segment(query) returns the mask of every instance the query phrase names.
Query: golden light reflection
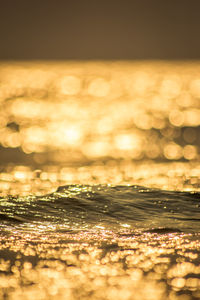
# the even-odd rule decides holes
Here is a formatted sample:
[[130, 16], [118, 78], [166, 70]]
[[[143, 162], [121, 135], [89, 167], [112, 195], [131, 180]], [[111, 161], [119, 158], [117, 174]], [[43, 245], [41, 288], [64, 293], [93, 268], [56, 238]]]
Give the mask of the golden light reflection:
[[168, 77], [164, 78], [164, 79], [161, 84], [160, 91], [162, 97], [170, 98], [174, 98], [178, 96], [181, 90], [181, 79], [176, 75], [172, 75], [172, 77], [169, 73]]
[[200, 96], [200, 79], [195, 79], [191, 81], [190, 86], [190, 90], [192, 95], [199, 98]]
[[81, 87], [81, 83], [79, 78], [71, 75], [70, 75], [62, 78], [60, 84], [61, 93], [65, 95], [75, 95], [80, 91]]
[[[54, 191], [59, 186], [67, 184], [126, 184], [147, 186], [153, 188], [159, 188], [168, 190], [191, 191], [199, 191], [200, 166], [199, 164], [188, 163], [179, 162], [163, 163], [155, 163], [152, 161], [138, 162], [132, 162], [130, 158], [125, 161], [117, 162], [114, 160], [109, 160], [106, 164], [100, 163], [98, 164], [95, 162], [89, 166], [77, 166], [77, 165], [65, 167], [58, 165], [43, 165], [41, 169], [34, 171], [33, 167], [28, 167], [23, 165], [13, 166], [8, 166], [4, 171], [0, 173], [0, 195], [5, 196], [9, 194], [14, 195], [28, 195], [32, 193], [37, 195], [46, 194]], [[193, 155], [192, 151], [187, 152], [187, 147], [183, 155]]]
[[91, 96], [98, 97], [104, 97], [108, 95], [110, 88], [109, 82], [102, 78], [96, 78], [92, 80], [88, 87], [88, 92]]
[[62, 141], [72, 145], [76, 144], [80, 144], [79, 141], [80, 143], [81, 136], [81, 132], [80, 128], [72, 127], [64, 127], [62, 132], [61, 133], [61, 139]]
[[140, 136], [131, 134], [132, 135], [125, 134], [121, 134], [123, 135], [117, 135], [115, 138], [116, 147], [121, 150], [131, 150], [135, 148], [141, 148], [141, 141]]
[[[187, 252], [195, 252], [199, 245], [198, 236], [195, 240], [188, 235], [182, 237], [176, 234], [171, 237], [165, 235], [159, 238], [155, 235], [134, 235], [123, 229], [120, 236], [112, 232], [103, 229], [95, 235], [95, 243], [93, 243], [94, 232], [76, 233], [68, 233], [60, 231], [55, 234], [53, 228], [48, 232], [49, 238], [45, 239], [47, 233], [39, 227], [32, 234], [16, 232], [13, 240], [9, 240], [1, 235], [1, 251], [13, 256], [14, 260], [1, 258], [0, 263], [1, 276], [0, 285], [0, 296], [10, 299], [48, 299], [54, 297], [54, 299], [108, 299], [163, 300], [191, 300], [199, 297], [200, 283], [199, 279], [200, 269], [197, 261], [193, 258], [188, 259]], [[181, 257], [177, 254], [182, 249], [182, 263], [174, 262]], [[62, 241], [65, 239], [70, 241], [63, 246]], [[37, 255], [34, 261], [32, 261], [33, 255]], [[24, 240], [28, 241], [28, 245], [24, 244]]]
[[[2, 63], [0, 70], [0, 168], [0, 196], [27, 196], [27, 204], [32, 194], [39, 195], [54, 192], [59, 185], [84, 184], [138, 185], [166, 190], [191, 191], [200, 191], [199, 137], [200, 115], [200, 80], [197, 75], [200, 71], [200, 64], [157, 62], [91, 62], [33, 63]], [[128, 222], [121, 222], [119, 232], [112, 232], [101, 224], [96, 224], [90, 232], [87, 226], [82, 230], [73, 231], [70, 227], [60, 228], [59, 224], [21, 225], [10, 228], [8, 234], [1, 224], [0, 242], [0, 299], [74, 299], [163, 300], [191, 300], [200, 298], [199, 235], [182, 233], [159, 234], [155, 233], [132, 232]], [[80, 191], [80, 187], [71, 187], [70, 193], [74, 198]], [[12, 203], [7, 201], [8, 208]]]
[[169, 120], [172, 125], [177, 126], [182, 126], [184, 121], [184, 116], [182, 112], [177, 110], [172, 110], [174, 111], [170, 112], [169, 116]]
[[164, 148], [164, 154], [167, 159], [173, 160], [180, 159], [182, 156], [182, 148], [178, 145], [175, 143], [171, 143], [167, 144]]
[[186, 160], [191, 160], [196, 158], [197, 156], [197, 150], [195, 146], [191, 145], [186, 145], [183, 149], [183, 154], [184, 158], [188, 159]]
[[[36, 153], [41, 153], [40, 157], [35, 154], [35, 163], [42, 162], [47, 159], [46, 152], [53, 153], [48, 155], [48, 160], [58, 162], [68, 162], [71, 155], [66, 155], [73, 147], [73, 157], [79, 161], [99, 159], [107, 157], [126, 159], [127, 155], [134, 160], [151, 159], [158, 159], [176, 160], [181, 159], [194, 160], [199, 158], [199, 144], [195, 146], [198, 142], [198, 126], [200, 126], [200, 109], [198, 97], [199, 79], [195, 77], [200, 64], [192, 68], [189, 63], [175, 64], [149, 62], [146, 64], [129, 62], [108, 64], [104, 63], [74, 63], [67, 64], [36, 64], [26, 63], [19, 65], [6, 64], [0, 69], [1, 89], [0, 99], [1, 113], [0, 143], [3, 147], [12, 148], [20, 148], [25, 154]], [[59, 152], [59, 160], [56, 154], [58, 150], [64, 153]], [[187, 148], [190, 144], [196, 148]], [[191, 155], [187, 149], [191, 149]], [[179, 141], [176, 140], [179, 134]]]

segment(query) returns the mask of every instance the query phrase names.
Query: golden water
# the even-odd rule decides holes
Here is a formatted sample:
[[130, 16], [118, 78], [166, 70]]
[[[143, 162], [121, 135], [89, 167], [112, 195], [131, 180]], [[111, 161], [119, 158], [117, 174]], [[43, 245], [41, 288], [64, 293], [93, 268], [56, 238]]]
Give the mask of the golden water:
[[[84, 184], [141, 185], [151, 188], [196, 192], [200, 190], [200, 165], [199, 158], [200, 132], [200, 62], [9, 62], [1, 62], [0, 68], [0, 192], [2, 196], [13, 195], [26, 196], [31, 194], [40, 195], [55, 191], [58, 186], [68, 184]], [[118, 233], [99, 228], [95, 231], [81, 231], [69, 233], [61, 230], [58, 235], [50, 225], [48, 232], [41, 226], [33, 225], [32, 230], [24, 229], [23, 233], [17, 228], [11, 227], [1, 234], [0, 255], [0, 294], [2, 299], [61, 299], [179, 299], [183, 300], [200, 299], [199, 235], [171, 233], [167, 234], [147, 233], [136, 235], [125, 231]]]

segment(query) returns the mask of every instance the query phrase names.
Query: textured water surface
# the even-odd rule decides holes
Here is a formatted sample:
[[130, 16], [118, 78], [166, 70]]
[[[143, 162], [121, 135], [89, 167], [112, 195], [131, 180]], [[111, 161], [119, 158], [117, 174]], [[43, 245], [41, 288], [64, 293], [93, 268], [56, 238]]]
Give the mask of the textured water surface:
[[115, 299], [199, 299], [200, 295], [200, 229], [199, 192], [172, 192], [145, 188], [140, 186], [82, 185], [68, 185], [59, 187], [56, 192], [42, 196], [26, 196], [22, 197], [12, 196], [2, 197], [0, 201], [1, 212], [0, 217], [0, 240], [1, 298], [21, 299], [80, 299]]
[[179, 192], [165, 191], [136, 186], [122, 186], [100, 185], [89, 186], [89, 185], [70, 185], [59, 187], [56, 192], [44, 196], [4, 197], [0, 198], [0, 206], [1, 210], [0, 219], [2, 223], [6, 222], [16, 224], [41, 224], [45, 226], [46, 223], [61, 225], [65, 226], [71, 230], [87, 228], [105, 228], [110, 229], [124, 227], [130, 228], [134, 230], [162, 228], [170, 228], [174, 231], [180, 231], [199, 232], [200, 228], [200, 196], [199, 192]]
[[69, 300], [87, 299], [98, 300], [200, 300], [200, 294], [200, 139], [200, 62], [136, 62], [1, 62], [0, 67], [0, 299], [13, 300], [46, 300], [50, 299]]

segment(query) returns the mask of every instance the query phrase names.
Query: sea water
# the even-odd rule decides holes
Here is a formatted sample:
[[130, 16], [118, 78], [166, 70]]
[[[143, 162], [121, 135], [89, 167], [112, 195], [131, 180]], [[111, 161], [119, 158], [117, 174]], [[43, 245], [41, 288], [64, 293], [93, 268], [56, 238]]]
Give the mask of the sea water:
[[0, 184], [0, 298], [5, 299], [151, 299], [200, 299], [200, 202], [199, 185], [200, 167], [199, 163], [200, 87], [200, 62], [28, 62], [8, 63], [2, 62], [0, 70], [0, 143], [1, 167]]

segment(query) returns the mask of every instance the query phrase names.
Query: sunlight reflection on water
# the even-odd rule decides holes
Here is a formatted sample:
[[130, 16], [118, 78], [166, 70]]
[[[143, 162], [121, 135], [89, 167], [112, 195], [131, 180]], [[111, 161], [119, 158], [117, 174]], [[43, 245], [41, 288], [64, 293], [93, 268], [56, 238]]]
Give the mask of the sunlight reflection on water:
[[[15, 188], [18, 182], [24, 182], [23, 193], [36, 192], [40, 189], [46, 191], [64, 182], [69, 183], [113, 183], [120, 184], [133, 183], [169, 189], [199, 189], [199, 153], [200, 137], [199, 133], [200, 119], [200, 66], [199, 62], [194, 63], [184, 62], [93, 62], [5, 63], [1, 62], [0, 81], [1, 85], [0, 94], [0, 142], [1, 166], [2, 170], [0, 182], [1, 192], [18, 193]], [[38, 168], [37, 176], [31, 172]]]
[[[192, 64], [186, 63], [179, 64], [161, 63], [91, 63], [73, 63], [37, 64], [25, 63], [20, 65], [2, 64], [0, 73], [1, 83], [1, 130], [0, 141], [3, 147], [20, 148], [26, 153], [38, 153], [59, 151], [59, 161], [70, 161], [69, 151], [75, 152], [79, 160], [86, 160], [108, 158], [121, 159], [129, 157], [138, 160], [146, 158], [155, 159], [166, 159], [175, 160], [184, 159], [189, 160], [198, 159], [198, 152], [199, 138], [197, 134], [197, 129], [200, 124], [199, 79], [197, 72], [200, 68], [199, 64], [192, 68]], [[48, 159], [56, 162], [56, 155], [51, 154]], [[39, 160], [35, 155], [35, 161]]]
[[[40, 195], [55, 191], [59, 185], [86, 184], [137, 185], [168, 190], [191, 191], [191, 196], [200, 189], [199, 136], [200, 116], [200, 62], [17, 62], [0, 62], [0, 183], [1, 217], [6, 223], [1, 222], [0, 243], [0, 299], [75, 299], [172, 300], [181, 300], [200, 299], [199, 236], [198, 232], [184, 233], [172, 228], [158, 228], [144, 232], [133, 231], [129, 223], [124, 220], [119, 231], [106, 229], [102, 224], [96, 224], [90, 231], [86, 221], [84, 228], [80, 228], [80, 224], [70, 224], [36, 223], [13, 225], [11, 211], [18, 217], [15, 222], [20, 222], [20, 215], [27, 211], [34, 215], [37, 202], [31, 200], [41, 199], [30, 195]], [[49, 220], [52, 212], [56, 220], [55, 209], [52, 205], [50, 196], [45, 196], [42, 203], [49, 213]], [[152, 195], [159, 204], [159, 191]], [[77, 185], [70, 192], [76, 198]], [[61, 191], [60, 198], [69, 196]], [[200, 206], [195, 202], [195, 211]], [[198, 226], [198, 218], [193, 220]]]

